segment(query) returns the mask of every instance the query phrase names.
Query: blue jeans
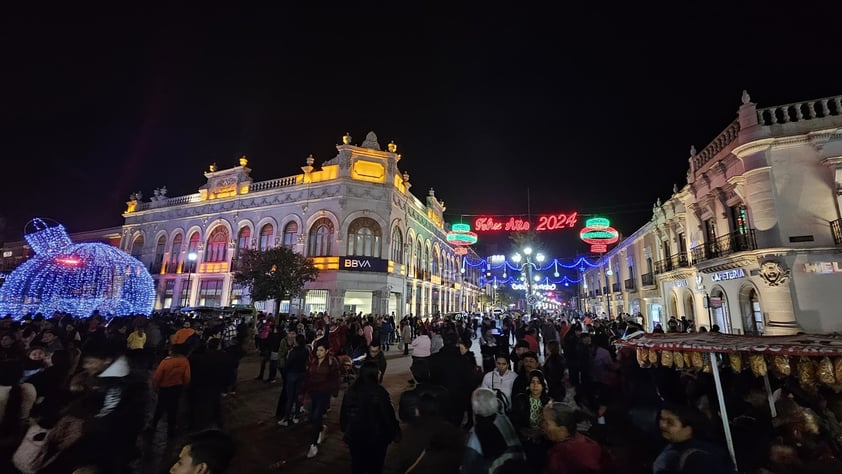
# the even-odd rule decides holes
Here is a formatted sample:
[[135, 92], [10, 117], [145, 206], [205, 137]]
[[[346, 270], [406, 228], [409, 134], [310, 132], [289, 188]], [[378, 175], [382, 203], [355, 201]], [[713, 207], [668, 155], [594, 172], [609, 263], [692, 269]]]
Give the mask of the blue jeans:
[[288, 372], [286, 375], [285, 380], [286, 403], [284, 413], [284, 417], [289, 419], [298, 413], [298, 409], [300, 408], [299, 395], [300, 388], [304, 379], [305, 373]]
[[317, 444], [318, 438], [323, 428], [323, 418], [330, 404], [331, 392], [317, 392], [311, 394], [311, 423], [313, 428], [313, 432], [311, 444]]

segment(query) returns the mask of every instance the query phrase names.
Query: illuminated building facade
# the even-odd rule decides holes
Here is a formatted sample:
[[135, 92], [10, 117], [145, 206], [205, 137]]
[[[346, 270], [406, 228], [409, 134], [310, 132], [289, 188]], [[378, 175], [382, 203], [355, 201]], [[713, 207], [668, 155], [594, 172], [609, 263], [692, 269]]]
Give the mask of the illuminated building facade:
[[700, 326], [718, 325], [724, 333], [777, 335], [799, 332], [824, 333], [842, 330], [842, 319], [837, 316], [842, 303], [842, 184], [842, 96], [838, 96], [759, 109], [744, 92], [737, 119], [700, 152], [691, 147], [686, 186], [674, 188], [669, 200], [655, 203], [652, 220], [604, 255], [599, 267], [585, 271], [580, 293], [585, 309], [614, 316], [620, 313], [642, 313], [649, 330], [657, 322], [665, 326], [669, 317], [686, 317]]
[[157, 284], [156, 309], [252, 303], [246, 290], [233, 282], [239, 252], [247, 248], [265, 249], [283, 245], [312, 258], [320, 273], [317, 280], [306, 284], [304, 296], [281, 302], [254, 302], [256, 306], [270, 312], [299, 313], [326, 312], [333, 316], [348, 312], [427, 315], [477, 309], [480, 269], [461, 264], [466, 257], [456, 255], [446, 239], [447, 231], [443, 218], [444, 206], [431, 189], [423, 202], [410, 193], [409, 174], [398, 169], [401, 156], [393, 142], [383, 151], [372, 132], [359, 147], [352, 144], [350, 135], [343, 136], [335, 157], [316, 167], [312, 156], [307, 158], [300, 174], [254, 183], [245, 156], [234, 168], [218, 169], [213, 165], [205, 175], [207, 181], [195, 194], [168, 198], [165, 189], [156, 190], [150, 201], [134, 194], [128, 202], [120, 247], [147, 264]]

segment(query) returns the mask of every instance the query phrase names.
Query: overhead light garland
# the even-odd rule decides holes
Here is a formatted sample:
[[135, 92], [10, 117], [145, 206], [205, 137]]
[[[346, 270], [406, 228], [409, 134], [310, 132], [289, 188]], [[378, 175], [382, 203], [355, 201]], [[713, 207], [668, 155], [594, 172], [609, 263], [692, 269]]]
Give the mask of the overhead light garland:
[[39, 313], [48, 316], [56, 312], [65, 312], [75, 316], [90, 316], [95, 310], [104, 315], [150, 314], [155, 300], [155, 288], [153, 279], [140, 261], [115, 247], [101, 243], [72, 243], [64, 227], [57, 223], [49, 223], [36, 218], [27, 225], [29, 231], [23, 236], [36, 254], [9, 274], [0, 290], [0, 314], [10, 314], [17, 319], [28, 313]]

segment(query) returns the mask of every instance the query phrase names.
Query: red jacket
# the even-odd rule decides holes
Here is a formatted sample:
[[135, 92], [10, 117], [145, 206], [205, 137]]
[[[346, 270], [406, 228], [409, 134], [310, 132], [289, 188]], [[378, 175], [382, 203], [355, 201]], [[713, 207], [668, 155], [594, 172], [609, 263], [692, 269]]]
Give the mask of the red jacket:
[[614, 472], [610, 467], [610, 460], [600, 445], [591, 439], [578, 432], [566, 440], [555, 444], [549, 449], [546, 474], [588, 474]]
[[336, 358], [328, 354], [320, 364], [314, 356], [308, 363], [307, 370], [303, 384], [303, 390], [304, 394], [323, 393], [327, 392], [337, 396], [340, 384], [340, 365]]

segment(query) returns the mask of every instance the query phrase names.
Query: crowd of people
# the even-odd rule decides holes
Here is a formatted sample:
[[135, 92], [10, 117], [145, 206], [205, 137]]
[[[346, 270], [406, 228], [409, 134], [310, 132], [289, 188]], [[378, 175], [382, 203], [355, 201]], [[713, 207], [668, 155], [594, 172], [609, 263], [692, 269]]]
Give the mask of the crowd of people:
[[[280, 430], [307, 423], [309, 443], [304, 458], [315, 458], [326, 435], [325, 418], [333, 399], [341, 396], [339, 422], [354, 473], [381, 473], [389, 455], [398, 472], [535, 473], [735, 473], [735, 466], [723, 444], [710, 373], [641, 368], [616, 342], [643, 329], [633, 317], [612, 319], [565, 313], [451, 318], [346, 314], [332, 319], [323, 314], [295, 317], [258, 314], [254, 321], [225, 318], [198, 319], [180, 314], [108, 318], [96, 314], [84, 319], [58, 313], [0, 320], [0, 472], [46, 473], [59, 472], [138, 472], [145, 438], [161, 430], [171, 439], [190, 434], [170, 472], [224, 472], [236, 452], [232, 438], [225, 433], [224, 397], [236, 394], [240, 360], [253, 349], [260, 359], [255, 379], [280, 388], [275, 415]], [[725, 378], [740, 472], [765, 473], [818, 472], [824, 466], [836, 467], [836, 443], [821, 441], [826, 432], [809, 426], [794, 434], [781, 423], [774, 424], [757, 382], [734, 375]], [[411, 378], [396, 399], [382, 386], [388, 363], [394, 357], [411, 357]], [[787, 419], [799, 416], [785, 407], [804, 403], [804, 394], [784, 385], [779, 409]], [[814, 406], [814, 420], [833, 415], [837, 405]]]

